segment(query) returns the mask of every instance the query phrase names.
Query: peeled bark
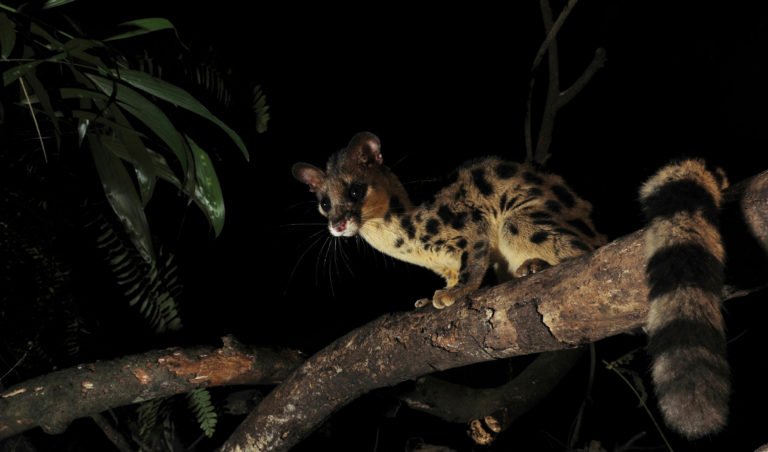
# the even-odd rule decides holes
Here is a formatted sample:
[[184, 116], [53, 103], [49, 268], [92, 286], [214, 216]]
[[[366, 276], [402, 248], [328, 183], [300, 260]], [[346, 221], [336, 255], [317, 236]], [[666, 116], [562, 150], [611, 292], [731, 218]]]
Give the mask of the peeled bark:
[[228, 338], [224, 338], [224, 345], [220, 347], [171, 348], [107, 361], [81, 365], [35, 378], [13, 386], [0, 393], [0, 440], [38, 426], [48, 433], [62, 433], [73, 420], [98, 413], [116, 407], [187, 392], [200, 387], [240, 384], [269, 384], [279, 382], [304, 359], [295, 351], [245, 347]]

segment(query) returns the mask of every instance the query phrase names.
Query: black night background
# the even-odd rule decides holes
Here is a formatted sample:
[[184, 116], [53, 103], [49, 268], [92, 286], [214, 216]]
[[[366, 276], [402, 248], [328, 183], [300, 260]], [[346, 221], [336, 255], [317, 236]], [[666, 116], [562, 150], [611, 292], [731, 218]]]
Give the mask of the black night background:
[[[167, 17], [179, 32], [161, 31], [110, 45], [127, 56], [150, 56], [157, 65], [205, 63], [225, 73], [235, 99], [226, 107], [201, 94], [198, 98], [244, 138], [251, 157], [247, 163], [224, 134], [210, 125], [209, 149], [226, 201], [226, 224], [217, 239], [203, 215], [171, 186], [160, 182], [146, 212], [156, 245], [174, 253], [179, 267], [181, 332], [156, 336], [115, 286], [84, 222], [95, 210], [111, 216], [88, 152], [48, 144], [50, 163], [43, 162], [28, 112], [19, 106], [18, 84], [2, 90], [0, 120], [1, 252], [4, 276], [0, 281], [0, 391], [52, 370], [172, 346], [217, 345], [226, 334], [245, 344], [294, 348], [309, 356], [346, 333], [386, 313], [413, 309], [413, 301], [430, 295], [444, 282], [430, 271], [385, 257], [360, 241], [341, 239], [331, 242], [313, 195], [291, 177], [290, 165], [301, 160], [321, 166], [357, 132], [367, 130], [381, 138], [383, 159], [416, 195], [464, 161], [489, 154], [519, 161], [525, 159], [524, 123], [532, 60], [545, 36], [537, 0], [493, 4], [437, 4], [273, 5], [256, 2], [97, 2], [81, 0], [40, 14], [52, 23], [66, 13], [91, 39], [112, 35], [120, 22], [145, 17]], [[734, 183], [768, 169], [768, 61], [768, 17], [752, 2], [656, 2], [581, 0], [558, 35], [561, 87], [566, 87], [583, 73], [598, 46], [606, 49], [607, 61], [586, 87], [557, 115], [548, 170], [563, 176], [578, 194], [593, 203], [597, 228], [612, 240], [643, 227], [636, 190], [654, 171], [676, 157], [700, 157], [723, 168]], [[472, 445], [464, 424], [447, 423], [404, 406], [397, 398], [399, 387], [375, 390], [338, 411], [294, 450], [403, 451], [423, 442], [462, 451], [668, 450], [632, 389], [604, 364], [646, 344], [643, 334], [626, 334], [596, 342], [594, 369], [587, 354], [543, 402], [521, 418], [489, 447]], [[751, 451], [768, 442], [766, 423], [766, 294], [764, 290], [725, 303], [733, 384], [730, 425], [720, 435], [690, 443], [665, 429], [674, 451]], [[68, 309], [38, 305], [23, 285], [41, 284], [33, 266], [24, 266], [10, 253], [13, 227], [24, 227], [27, 246], [43, 248], [69, 269]], [[48, 435], [37, 428], [0, 443], [0, 450], [116, 450], [92, 420], [84, 417], [60, 435]], [[210, 390], [220, 418], [213, 438], [203, 438], [192, 416], [174, 404], [180, 450], [215, 450], [245, 417], [224, 414], [227, 387]], [[452, 371], [448, 377], [488, 386], [501, 384], [507, 369], [519, 371], [531, 360], [525, 357]], [[52, 345], [64, 340], [58, 323], [75, 311], [82, 330], [78, 354], [59, 358]], [[270, 108], [268, 130], [259, 135], [248, 112], [251, 87], [260, 84]], [[626, 366], [642, 379], [653, 415], [660, 421], [650, 385], [647, 358], [641, 348]], [[109, 419], [130, 439], [131, 407], [116, 407]], [[731, 259], [752, 259], [759, 250], [746, 238], [728, 250]], [[542, 109], [547, 64], [537, 71], [533, 111]], [[193, 81], [171, 80], [196, 95]], [[551, 0], [555, 12], [566, 2]]]

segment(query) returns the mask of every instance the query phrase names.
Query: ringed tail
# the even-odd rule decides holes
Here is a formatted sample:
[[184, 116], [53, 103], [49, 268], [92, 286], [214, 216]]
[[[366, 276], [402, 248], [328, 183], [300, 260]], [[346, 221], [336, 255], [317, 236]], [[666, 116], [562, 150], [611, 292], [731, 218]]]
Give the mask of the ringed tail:
[[646, 276], [649, 289], [649, 312], [647, 322], [648, 350], [652, 360], [652, 379], [660, 408], [667, 425], [689, 439], [696, 439], [720, 431], [727, 421], [730, 392], [730, 372], [726, 357], [726, 340], [724, 322], [720, 307], [724, 276], [725, 252], [718, 226], [718, 216], [723, 190], [728, 186], [722, 171], [710, 172], [701, 160], [685, 160], [665, 166], [642, 186], [640, 194], [648, 225], [645, 235], [646, 251]]

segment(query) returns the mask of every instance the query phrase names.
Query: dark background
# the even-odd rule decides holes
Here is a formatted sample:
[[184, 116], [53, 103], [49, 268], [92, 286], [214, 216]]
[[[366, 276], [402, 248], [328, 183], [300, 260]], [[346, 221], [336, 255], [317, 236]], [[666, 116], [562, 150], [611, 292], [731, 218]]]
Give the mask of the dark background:
[[[382, 256], [367, 246], [347, 239], [326, 245], [323, 221], [305, 187], [291, 179], [290, 166], [298, 160], [320, 165], [355, 133], [366, 129], [381, 137], [384, 160], [416, 191], [421, 181], [443, 175], [468, 158], [492, 154], [515, 160], [524, 159], [523, 122], [532, 60], [544, 36], [537, 1], [524, 1], [495, 5], [397, 5], [386, 3], [340, 7], [294, 5], [286, 9], [255, 3], [131, 2], [115, 7], [109, 2], [75, 2], [71, 14], [100, 18], [94, 32], [121, 21], [158, 15], [172, 20], [192, 53], [204, 54], [243, 81], [260, 83], [271, 107], [269, 132], [258, 136], [247, 122], [221, 112], [247, 139], [252, 161], [245, 163], [234, 148], [223, 146], [215, 159], [227, 205], [227, 223], [221, 236], [214, 240], [201, 214], [170, 192], [160, 192], [150, 209], [152, 230], [180, 255], [186, 292], [182, 308], [186, 341], [215, 343], [217, 336], [233, 334], [244, 343], [297, 347], [309, 355], [354, 328], [390, 311], [411, 309], [414, 300], [431, 295], [443, 282], [430, 272]], [[645, 178], [674, 157], [698, 156], [723, 167], [734, 182], [768, 168], [766, 100], [768, 17], [755, 9], [756, 2], [642, 2], [585, 0], [578, 4], [558, 37], [562, 89], [581, 74], [598, 46], [606, 48], [608, 63], [557, 118], [549, 169], [563, 176], [580, 195], [594, 203], [597, 227], [613, 239], [642, 226], [636, 190]], [[720, 436], [690, 445], [670, 433], [675, 450], [751, 450], [768, 441], [763, 412], [768, 399], [764, 383], [765, 293], [728, 303], [729, 347], [735, 381], [731, 426]], [[398, 405], [389, 390], [380, 390], [345, 408], [296, 450], [404, 451], [406, 443], [420, 440], [470, 451], [464, 425], [446, 424]], [[577, 444], [581, 448], [594, 439], [609, 450], [643, 431], [648, 433], [635, 445], [663, 451], [663, 443], [630, 389], [602, 365], [643, 344], [643, 335], [614, 338], [597, 343], [596, 375]], [[512, 427], [493, 450], [563, 450], [586, 390], [589, 363], [585, 359], [547, 401]], [[179, 52], [170, 32], [141, 38], [153, 51]], [[476, 369], [481, 384], [492, 384], [495, 366]], [[641, 352], [631, 367], [647, 380], [647, 362]], [[130, 339], [113, 337], [116, 350], [131, 351]], [[538, 71], [537, 87], [545, 86], [545, 71]], [[237, 419], [222, 422], [221, 429], [233, 428]], [[537, 95], [533, 105], [540, 110], [543, 101]]]

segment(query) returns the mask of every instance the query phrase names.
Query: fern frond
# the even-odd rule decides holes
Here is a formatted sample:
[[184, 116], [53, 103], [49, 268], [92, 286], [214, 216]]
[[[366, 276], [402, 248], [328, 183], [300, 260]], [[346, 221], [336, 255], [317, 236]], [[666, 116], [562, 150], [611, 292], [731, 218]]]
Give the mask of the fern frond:
[[87, 225], [96, 229], [96, 245], [105, 255], [105, 261], [118, 286], [131, 307], [136, 307], [156, 333], [179, 330], [182, 326], [179, 314], [177, 300], [183, 290], [177, 276], [178, 270], [172, 253], [166, 252], [161, 248], [155, 261], [148, 263], [138, 255], [134, 247], [127, 244], [118, 234], [105, 217], [97, 213], [95, 219]]
[[161, 422], [160, 409], [165, 399], [159, 398], [140, 403], [137, 409], [137, 420], [139, 436], [143, 442], [148, 439], [151, 432]]
[[218, 419], [214, 406], [211, 401], [211, 396], [209, 391], [205, 388], [198, 388], [187, 394], [190, 409], [194, 414], [201, 429], [209, 439], [213, 436]]
[[260, 85], [255, 85], [253, 92], [253, 111], [255, 115], [256, 125], [256, 129], [258, 133], [264, 133], [267, 129], [268, 123], [270, 119], [269, 108], [266, 102], [266, 98], [262, 90]]
[[175, 425], [171, 419], [172, 405], [170, 401], [174, 398], [160, 398], [147, 401], [140, 404], [136, 410], [139, 442], [143, 446], [141, 450], [149, 452], [160, 450], [170, 451], [175, 450], [173, 446], [175, 435]]

